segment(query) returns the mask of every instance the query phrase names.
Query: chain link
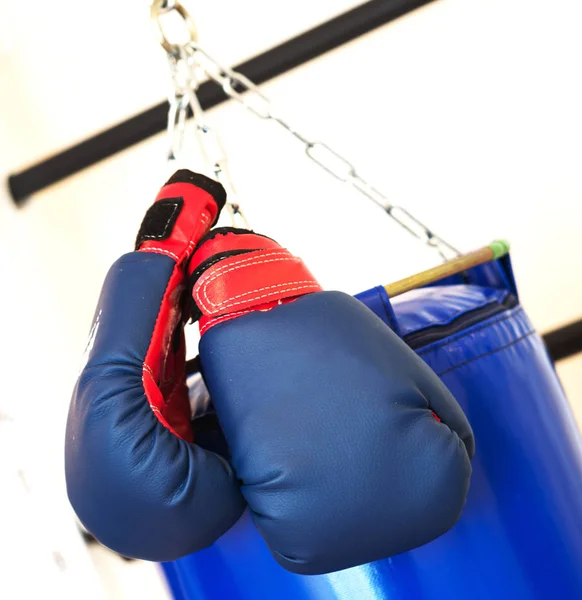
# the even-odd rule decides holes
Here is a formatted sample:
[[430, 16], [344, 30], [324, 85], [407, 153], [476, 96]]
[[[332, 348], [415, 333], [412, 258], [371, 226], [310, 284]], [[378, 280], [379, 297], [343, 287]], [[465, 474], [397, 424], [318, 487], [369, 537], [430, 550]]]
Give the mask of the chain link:
[[232, 180], [228, 166], [228, 159], [219, 134], [206, 122], [206, 114], [200, 103], [197, 92], [199, 85], [197, 74], [198, 65], [196, 61], [195, 52], [192, 48], [188, 48], [188, 59], [191, 75], [191, 85], [189, 86], [190, 106], [192, 110], [196, 133], [201, 150], [217, 181], [221, 183], [225, 189], [229, 199], [227, 206], [233, 225], [249, 229], [249, 225], [238, 203], [232, 200], [237, 198], [238, 194]]

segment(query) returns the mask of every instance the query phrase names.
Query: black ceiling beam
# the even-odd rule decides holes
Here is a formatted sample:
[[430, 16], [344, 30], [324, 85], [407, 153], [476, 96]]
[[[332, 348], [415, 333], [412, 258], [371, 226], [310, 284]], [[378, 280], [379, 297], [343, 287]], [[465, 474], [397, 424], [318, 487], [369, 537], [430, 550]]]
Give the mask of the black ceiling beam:
[[[259, 84], [266, 82], [361, 36], [397, 18], [435, 0], [371, 0], [241, 64], [234, 68]], [[168, 106], [167, 100], [143, 112], [18, 173], [9, 176], [8, 182], [11, 195], [16, 205], [22, 205], [28, 197], [39, 191], [138, 143], [166, 129]], [[228, 100], [220, 87], [213, 82], [207, 82], [200, 87], [200, 98], [203, 108], [208, 109]]]
[[582, 320], [573, 322], [551, 332], [544, 334], [543, 338], [549, 353], [554, 362], [557, 362], [574, 356], [582, 352]]

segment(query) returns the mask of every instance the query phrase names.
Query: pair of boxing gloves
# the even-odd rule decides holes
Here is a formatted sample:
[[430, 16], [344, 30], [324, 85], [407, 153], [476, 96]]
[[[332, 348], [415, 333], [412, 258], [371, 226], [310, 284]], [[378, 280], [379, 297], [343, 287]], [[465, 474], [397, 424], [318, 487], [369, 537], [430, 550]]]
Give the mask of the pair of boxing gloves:
[[[144, 218], [134, 252], [119, 258], [106, 277], [91, 333], [87, 361], [77, 383], [70, 408], [66, 442], [66, 474], [69, 498], [81, 522], [100, 542], [127, 557], [168, 562], [208, 547], [235, 524], [247, 507], [275, 559], [286, 569], [301, 574], [327, 573], [385, 558], [425, 544], [449, 530], [459, 518], [468, 491], [474, 445], [472, 431], [460, 407], [435, 374], [389, 328], [359, 301], [340, 292], [324, 292], [302, 261], [268, 238], [243, 229], [212, 229], [226, 200], [223, 188], [212, 179], [181, 170], [166, 184]], [[226, 444], [223, 452], [196, 439], [186, 380], [185, 324], [193, 317], [200, 325], [200, 365]]]

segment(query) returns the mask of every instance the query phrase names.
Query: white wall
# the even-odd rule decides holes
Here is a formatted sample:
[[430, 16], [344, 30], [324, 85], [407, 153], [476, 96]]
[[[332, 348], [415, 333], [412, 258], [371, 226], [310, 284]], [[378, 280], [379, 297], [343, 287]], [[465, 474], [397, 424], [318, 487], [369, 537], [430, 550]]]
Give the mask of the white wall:
[[[582, 90], [580, 79], [582, 5], [571, 0], [442, 0], [266, 85], [264, 90], [293, 120], [346, 154], [396, 202], [408, 208], [465, 251], [499, 238], [509, 238], [523, 302], [539, 330], [546, 330], [580, 317], [582, 310], [582, 169]], [[0, 323], [4, 392], [0, 397], [0, 410], [14, 415], [24, 444], [31, 451], [49, 515], [64, 525], [59, 542], [74, 548], [77, 542], [64, 499], [62, 469], [63, 431], [69, 397], [102, 280], [110, 264], [131, 246], [142, 216], [166, 175], [164, 137], [158, 136], [35, 196], [22, 211], [12, 207], [6, 189], [0, 189], [0, 279], [3, 283]], [[167, 76], [164, 56], [152, 37], [145, 1], [117, 3], [114, 10], [99, 3], [80, 4], [71, 0], [0, 2], [0, 176], [157, 103], [166, 93]], [[301, 156], [301, 148], [268, 124], [257, 122], [230, 103], [212, 111], [212, 122], [222, 131], [243, 205], [253, 226], [299, 253], [326, 287], [355, 292], [408, 275], [434, 263], [435, 258], [400, 231], [380, 211], [323, 174]], [[222, 61], [236, 63], [354, 5], [354, 0], [297, 0], [291, 3], [214, 1], [185, 3], [195, 8], [204, 45]], [[582, 415], [582, 369], [566, 366], [560, 372]], [[31, 566], [13, 558], [14, 578], [30, 571]], [[9, 516], [14, 536], [23, 536], [23, 521]], [[202, 164], [193, 156], [193, 169]]]

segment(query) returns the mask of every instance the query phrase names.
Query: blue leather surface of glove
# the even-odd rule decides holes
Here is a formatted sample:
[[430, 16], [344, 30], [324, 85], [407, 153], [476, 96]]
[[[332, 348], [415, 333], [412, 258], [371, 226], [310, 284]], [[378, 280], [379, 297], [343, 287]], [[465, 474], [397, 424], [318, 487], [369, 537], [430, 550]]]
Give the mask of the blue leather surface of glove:
[[474, 444], [471, 428], [456, 401], [427, 365], [406, 346], [382, 321], [355, 299], [336, 291], [312, 294], [266, 312], [255, 312], [212, 327], [201, 339], [200, 352], [205, 377], [232, 455], [232, 465], [243, 484], [242, 491], [251, 509], [254, 522], [279, 564], [296, 573], [313, 574], [335, 571], [404, 552], [428, 542], [447, 531], [458, 520], [468, 490]]
[[243, 513], [245, 505], [232, 469], [224, 459], [180, 438], [161, 423], [150, 406], [144, 390], [142, 368], [161, 302], [174, 266], [173, 258], [155, 254], [133, 253], [123, 257], [111, 268], [103, 288], [97, 311], [97, 327], [89, 360], [75, 388], [69, 414], [65, 462], [69, 498], [84, 526], [102, 543], [124, 556], [155, 561], [173, 560], [204, 548], [211, 544], [234, 524]]

